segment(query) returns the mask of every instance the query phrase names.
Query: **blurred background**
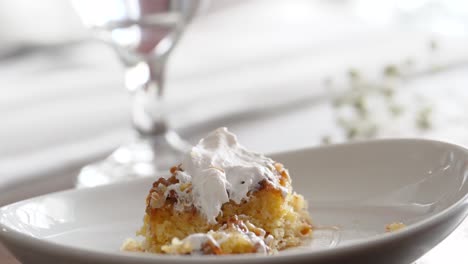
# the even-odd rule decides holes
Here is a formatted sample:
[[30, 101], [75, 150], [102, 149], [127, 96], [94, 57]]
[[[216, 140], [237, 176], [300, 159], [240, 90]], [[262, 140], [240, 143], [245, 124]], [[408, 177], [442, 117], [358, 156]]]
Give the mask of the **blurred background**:
[[[330, 0], [302, 1], [222, 0], [205, 2], [169, 58], [165, 96], [166, 111], [171, 124], [182, 136], [193, 143], [210, 130], [220, 126], [227, 126], [238, 135], [244, 144], [258, 151], [271, 152], [353, 140], [390, 137], [421, 137], [438, 139], [468, 145], [468, 116], [464, 114], [468, 106], [468, 3], [453, 0], [445, 1], [420, 0], [402, 1]], [[132, 131], [130, 120], [130, 97], [124, 85], [124, 68], [111, 47], [97, 40], [83, 26], [70, 1], [48, 0], [37, 2], [19, 0], [0, 3], [0, 109], [0, 170], [2, 186], [10, 186], [11, 196], [4, 193], [2, 199], [11, 200], [30, 194], [17, 189], [25, 187], [24, 181], [38, 180], [37, 192], [69, 185], [73, 177], [63, 177], [64, 173], [71, 176], [84, 164], [104, 156], [128, 139]], [[43, 180], [44, 172], [56, 178], [55, 185]]]
[[[206, 4], [189, 26], [171, 55], [168, 63], [165, 102], [170, 123], [183, 137], [194, 143], [207, 132], [220, 126], [226, 126], [238, 135], [242, 143], [252, 149], [265, 153], [348, 141], [395, 137], [416, 137], [437, 139], [468, 146], [468, 67], [468, 2], [461, 0], [396, 0], [392, 1], [350, 0], [273, 0], [212, 0]], [[71, 187], [75, 176], [83, 165], [103, 157], [129, 138], [132, 132], [130, 121], [130, 99], [124, 85], [123, 67], [111, 47], [94, 39], [89, 31], [84, 28], [69, 1], [55, 0], [30, 1], [18, 0], [0, 2], [0, 203], [3, 204], [34, 195]]]

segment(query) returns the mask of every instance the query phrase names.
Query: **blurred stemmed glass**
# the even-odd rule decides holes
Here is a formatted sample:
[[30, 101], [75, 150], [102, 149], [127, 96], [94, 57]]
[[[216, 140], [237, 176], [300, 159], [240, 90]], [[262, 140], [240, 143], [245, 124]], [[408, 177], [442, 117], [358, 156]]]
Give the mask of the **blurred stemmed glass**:
[[85, 25], [94, 31], [95, 35], [100, 39], [110, 44], [116, 51], [125, 67], [125, 84], [133, 99], [132, 120], [137, 135], [132, 142], [120, 147], [104, 160], [88, 165], [81, 170], [77, 180], [77, 187], [90, 187], [125, 180], [153, 175], [158, 172], [165, 170], [176, 163], [182, 153], [188, 149], [189, 145], [184, 141], [169, 127], [165, 117], [164, 105], [161, 99], [164, 93], [164, 85], [165, 69], [169, 55], [178, 41], [182, 33], [195, 14], [200, 4], [200, 0], [72, 0], [74, 7]]

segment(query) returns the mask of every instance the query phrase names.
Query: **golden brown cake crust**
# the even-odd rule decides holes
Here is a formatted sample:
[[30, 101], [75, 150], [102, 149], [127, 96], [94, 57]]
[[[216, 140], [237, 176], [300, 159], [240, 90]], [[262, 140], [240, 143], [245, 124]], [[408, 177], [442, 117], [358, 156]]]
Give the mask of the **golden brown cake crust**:
[[[266, 180], [260, 182], [257, 189], [248, 193], [248, 199], [243, 201], [239, 204], [231, 201], [222, 205], [221, 212], [216, 218], [216, 224], [209, 224], [193, 205], [184, 206], [183, 210], [178, 210], [174, 207], [179, 201], [176, 191], [168, 190], [169, 186], [179, 183], [176, 177], [177, 172], [182, 171], [180, 165], [170, 169], [171, 175], [168, 179], [161, 178], [154, 182], [146, 200], [146, 213], [143, 226], [138, 233], [146, 238], [141, 246], [145, 251], [163, 253], [163, 246], [171, 244], [173, 238], [183, 239], [191, 234], [200, 233], [206, 233], [211, 230], [215, 231], [228, 225], [233, 225], [237, 221], [247, 221], [253, 230], [264, 230], [264, 237], [271, 235], [275, 239], [272, 245], [272, 251], [276, 251], [291, 247], [300, 245], [305, 239], [311, 235], [312, 228], [309, 216], [306, 210], [307, 205], [302, 196], [292, 192], [291, 179], [281, 163], [276, 163], [274, 167], [277, 172], [280, 184], [289, 191], [286, 196]], [[224, 254], [223, 249], [215, 249], [209, 245], [203, 250], [212, 254]], [[232, 247], [228, 250], [232, 253], [248, 253], [248, 247], [241, 247], [245, 252], [236, 252], [240, 250]], [[188, 184], [184, 186], [180, 186], [181, 190], [189, 194], [192, 187]]]

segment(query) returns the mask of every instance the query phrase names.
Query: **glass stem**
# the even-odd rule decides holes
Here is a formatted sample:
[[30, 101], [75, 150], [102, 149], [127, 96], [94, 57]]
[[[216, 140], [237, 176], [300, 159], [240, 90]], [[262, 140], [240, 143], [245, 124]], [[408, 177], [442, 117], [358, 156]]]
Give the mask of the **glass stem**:
[[146, 138], [150, 138], [163, 135], [168, 131], [168, 127], [165, 117], [165, 110], [164, 103], [162, 100], [164, 89], [164, 82], [165, 64], [163, 59], [161, 62], [156, 64], [143, 61], [129, 67], [127, 67], [125, 77], [126, 84], [132, 95], [132, 121], [134, 127], [141, 137]]

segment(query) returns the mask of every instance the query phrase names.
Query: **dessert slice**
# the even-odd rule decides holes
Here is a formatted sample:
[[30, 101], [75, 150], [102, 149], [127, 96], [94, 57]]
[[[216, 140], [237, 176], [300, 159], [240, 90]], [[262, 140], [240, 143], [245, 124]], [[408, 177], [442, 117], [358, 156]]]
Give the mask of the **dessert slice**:
[[159, 179], [153, 183], [146, 200], [146, 212], [143, 225], [137, 234], [143, 236], [144, 240], [140, 244], [131, 239], [124, 244], [123, 249], [126, 250], [173, 254], [227, 254], [254, 253], [271, 254], [284, 249], [300, 245], [312, 235], [312, 228], [304, 197], [292, 191], [291, 178], [283, 165], [268, 158], [261, 154], [249, 151], [239, 144], [236, 137], [225, 128], [219, 128], [203, 139], [187, 153], [181, 164], [172, 168], [169, 177]]

